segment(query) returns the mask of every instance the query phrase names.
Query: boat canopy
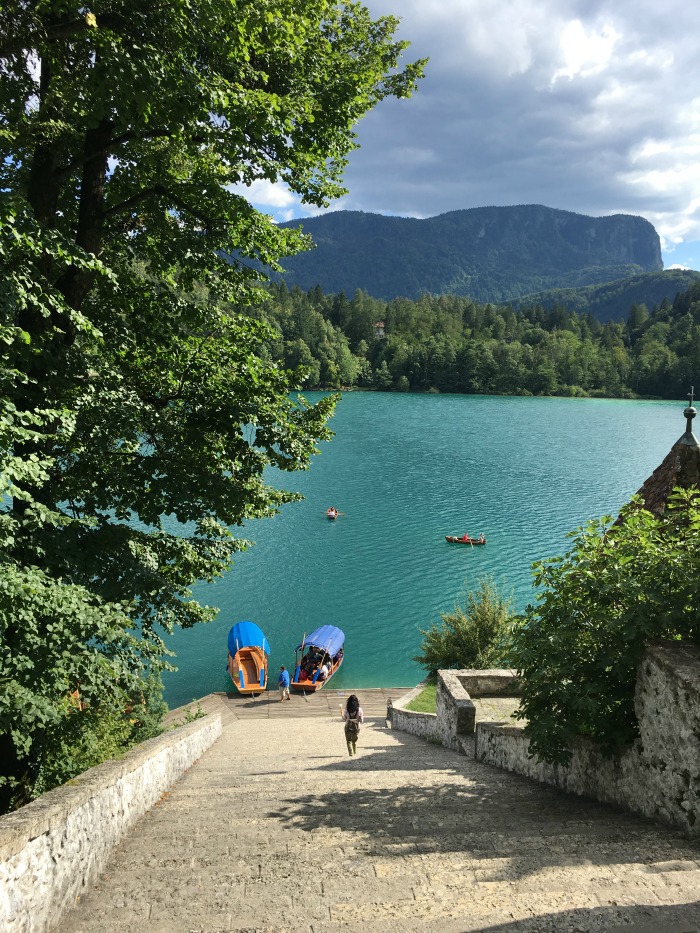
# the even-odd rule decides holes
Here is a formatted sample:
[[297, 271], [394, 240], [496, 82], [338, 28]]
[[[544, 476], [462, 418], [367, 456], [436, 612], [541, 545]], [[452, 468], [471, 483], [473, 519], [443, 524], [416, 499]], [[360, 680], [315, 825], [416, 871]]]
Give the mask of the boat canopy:
[[[343, 646], [345, 637], [343, 631], [336, 627], [331, 625], [325, 625], [318, 628], [304, 639], [303, 646], [312, 646], [323, 650], [332, 656], [336, 655]], [[303, 648], [301, 643], [296, 650]]]
[[243, 621], [233, 625], [228, 634], [228, 648], [229, 654], [233, 657], [242, 647], [260, 647], [268, 656], [270, 653], [270, 647], [266, 637], [258, 626], [254, 623], [250, 621]]

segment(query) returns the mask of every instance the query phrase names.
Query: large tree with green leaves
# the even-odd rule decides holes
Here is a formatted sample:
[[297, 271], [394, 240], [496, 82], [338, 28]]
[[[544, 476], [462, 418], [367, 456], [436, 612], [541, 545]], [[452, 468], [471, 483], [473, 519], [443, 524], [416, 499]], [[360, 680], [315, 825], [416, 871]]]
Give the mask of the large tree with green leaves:
[[[270, 328], [235, 311], [257, 300], [258, 268], [308, 246], [300, 232], [280, 229], [242, 198], [240, 188], [259, 179], [284, 182], [306, 202], [320, 206], [342, 193], [341, 174], [355, 142], [353, 127], [384, 96], [409, 96], [422, 64], [399, 65], [405, 44], [395, 40], [396, 19], [372, 20], [364, 6], [327, 0], [131, 0], [5, 0], [0, 9], [0, 339], [2, 498], [0, 519], [0, 808], [23, 802], [48, 781], [63, 746], [100, 711], [139, 722], [134, 705], [148, 706], [143, 677], [163, 663], [162, 633], [215, 616], [189, 596], [191, 583], [220, 574], [244, 543], [229, 531], [249, 517], [270, 515], [295, 496], [265, 484], [264, 467], [306, 468], [317, 440], [326, 437], [332, 399], [311, 407], [288, 396], [301, 377], [269, 362]], [[92, 716], [77, 713], [69, 695], [77, 689]]]

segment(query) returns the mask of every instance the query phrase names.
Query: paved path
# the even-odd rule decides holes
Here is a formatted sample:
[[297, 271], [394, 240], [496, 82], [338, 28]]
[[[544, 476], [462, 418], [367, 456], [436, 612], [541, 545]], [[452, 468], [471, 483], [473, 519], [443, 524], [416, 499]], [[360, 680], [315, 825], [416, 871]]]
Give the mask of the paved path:
[[348, 758], [333, 694], [328, 699], [261, 707], [255, 717], [221, 699], [227, 711], [224, 735], [119, 845], [103, 877], [63, 921], [59, 933], [224, 933], [307, 933], [406, 933], [420, 930], [429, 933], [588, 933], [620, 930], [629, 933], [700, 933], [700, 846], [655, 824], [602, 805], [573, 798], [415, 738], [387, 730], [375, 696], [370, 700], [377, 715], [362, 730], [357, 758]]

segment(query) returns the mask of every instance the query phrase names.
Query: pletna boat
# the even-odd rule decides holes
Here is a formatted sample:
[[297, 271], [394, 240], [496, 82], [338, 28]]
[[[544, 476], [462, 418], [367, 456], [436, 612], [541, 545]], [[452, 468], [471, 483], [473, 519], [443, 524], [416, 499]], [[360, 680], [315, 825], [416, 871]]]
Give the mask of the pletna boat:
[[304, 638], [295, 651], [295, 666], [290, 688], [293, 692], [313, 693], [320, 689], [327, 683], [342, 664], [344, 653], [344, 633], [337, 627], [330, 625], [323, 625]]
[[472, 538], [466, 533], [461, 536], [445, 535], [445, 540], [450, 543], [464, 544], [473, 546], [484, 545], [486, 544], [486, 538], [483, 533], [477, 538]]
[[338, 516], [339, 512], [335, 507], [331, 507], [326, 510], [326, 515], [329, 520], [335, 520]]
[[259, 627], [251, 621], [243, 621], [233, 625], [228, 634], [228, 670], [234, 685], [239, 693], [246, 695], [258, 694], [267, 688], [269, 645], [267, 639]]

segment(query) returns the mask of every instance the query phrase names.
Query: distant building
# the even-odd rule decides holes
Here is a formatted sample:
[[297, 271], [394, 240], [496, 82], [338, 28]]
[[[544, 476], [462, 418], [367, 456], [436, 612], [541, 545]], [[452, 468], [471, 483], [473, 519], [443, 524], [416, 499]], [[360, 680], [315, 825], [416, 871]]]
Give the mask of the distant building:
[[379, 321], [374, 323], [375, 338], [381, 338], [385, 337], [385, 321]]
[[686, 431], [672, 447], [667, 456], [640, 488], [637, 493], [643, 500], [646, 509], [658, 516], [662, 515], [672, 491], [675, 487], [688, 488], [700, 485], [700, 445], [692, 430], [692, 422], [697, 412], [693, 406], [694, 386], [689, 394], [690, 404], [683, 412], [686, 419]]

